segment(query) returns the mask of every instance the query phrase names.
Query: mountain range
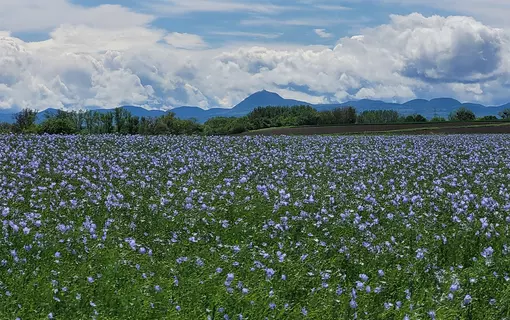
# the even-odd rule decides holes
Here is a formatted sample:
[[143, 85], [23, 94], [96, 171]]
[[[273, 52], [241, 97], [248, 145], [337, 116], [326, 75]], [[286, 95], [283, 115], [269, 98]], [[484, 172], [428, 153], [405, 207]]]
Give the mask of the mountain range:
[[[257, 107], [274, 106], [284, 106], [309, 105], [320, 111], [333, 109], [338, 107], [349, 106], [355, 107], [358, 112], [369, 110], [395, 110], [403, 115], [420, 114], [428, 118], [436, 116], [446, 117], [453, 111], [461, 106], [469, 108], [479, 117], [492, 115], [497, 116], [500, 111], [510, 107], [510, 103], [499, 106], [486, 106], [474, 103], [462, 103], [457, 100], [449, 98], [441, 98], [429, 100], [421, 99], [412, 100], [401, 104], [367, 99], [348, 101], [343, 103], [331, 104], [313, 104], [303, 101], [286, 99], [275, 93], [264, 90], [253, 94], [232, 108], [214, 108], [206, 110], [195, 106], [186, 106], [175, 108], [171, 110], [178, 118], [185, 119], [195, 118], [202, 123], [213, 117], [221, 116], [228, 117], [239, 117], [247, 114]], [[129, 111], [132, 115], [140, 117], [158, 117], [163, 115], [169, 111], [155, 110], [149, 110], [141, 107], [133, 106], [123, 106], [121, 107]], [[50, 108], [38, 113], [37, 122], [41, 122], [48, 116], [55, 114], [58, 110]], [[14, 123], [13, 117], [14, 112], [9, 113], [0, 113], [0, 122]], [[89, 109], [103, 113], [110, 112], [110, 109]]]

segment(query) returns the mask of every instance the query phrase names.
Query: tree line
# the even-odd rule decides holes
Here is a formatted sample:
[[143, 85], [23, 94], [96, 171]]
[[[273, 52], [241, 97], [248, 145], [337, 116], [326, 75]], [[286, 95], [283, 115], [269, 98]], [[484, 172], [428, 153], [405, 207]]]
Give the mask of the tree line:
[[[192, 134], [215, 135], [236, 134], [248, 131], [276, 127], [315, 126], [365, 124], [420, 123], [429, 121], [423, 116], [418, 114], [403, 116], [394, 110], [369, 110], [358, 113], [354, 107], [341, 107], [330, 110], [318, 111], [310, 106], [303, 105], [291, 107], [257, 107], [247, 115], [242, 117], [214, 117], [201, 124], [195, 119], [180, 119], [171, 111], [157, 118], [133, 116], [127, 109], [117, 108], [109, 112], [87, 111], [67, 111], [59, 110], [55, 114], [47, 116], [41, 123], [37, 123], [37, 110], [25, 109], [14, 115], [14, 124], [0, 123], [0, 133], [81, 134], [108, 134], [173, 135]], [[494, 116], [487, 116], [479, 118], [470, 110], [463, 106], [451, 113], [447, 118], [435, 117], [429, 120], [434, 122], [449, 121], [489, 121], [500, 120]], [[505, 109], [498, 114], [502, 120], [510, 120], [510, 109]]]

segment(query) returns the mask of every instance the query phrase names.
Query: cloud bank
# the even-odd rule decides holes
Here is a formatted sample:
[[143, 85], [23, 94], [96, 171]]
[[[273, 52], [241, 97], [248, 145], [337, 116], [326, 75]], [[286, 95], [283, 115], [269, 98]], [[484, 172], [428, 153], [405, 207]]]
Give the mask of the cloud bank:
[[62, 24], [54, 28], [47, 41], [26, 42], [0, 30], [0, 108], [80, 108], [91, 106], [110, 108], [125, 104], [141, 105], [157, 108], [170, 108], [183, 105], [196, 105], [204, 108], [215, 107], [230, 107], [255, 91], [263, 89], [272, 90], [315, 102], [330, 102], [366, 98], [402, 101], [418, 97], [452, 96], [458, 99], [490, 103], [510, 100], [507, 96], [510, 70], [509, 34], [505, 30], [491, 27], [469, 17], [459, 16], [443, 17], [439, 16], [425, 17], [417, 13], [405, 16], [393, 15], [387, 24], [365, 30], [357, 36], [339, 39], [334, 47], [283, 45], [278, 46], [258, 45], [231, 45], [227, 47], [213, 48], [199, 35], [174, 33], [145, 26], [149, 18], [143, 15], [129, 25], [110, 25], [87, 23], [76, 25]]

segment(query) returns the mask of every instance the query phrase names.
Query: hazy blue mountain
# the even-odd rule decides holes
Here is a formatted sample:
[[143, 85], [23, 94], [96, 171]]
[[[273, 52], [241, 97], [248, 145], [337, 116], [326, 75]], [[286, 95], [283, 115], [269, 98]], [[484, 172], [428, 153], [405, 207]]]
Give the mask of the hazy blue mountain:
[[403, 106], [411, 107], [412, 108], [416, 108], [428, 103], [430, 101], [423, 99], [415, 99], [407, 102], [403, 103]]
[[255, 93], [251, 95], [237, 105], [232, 109], [233, 113], [241, 113], [250, 112], [254, 109], [258, 107], [273, 106], [289, 106], [304, 105], [308, 105], [309, 103], [301, 101], [289, 99], [285, 99], [276, 93], [271, 92], [264, 90]]
[[170, 110], [175, 113], [177, 117], [184, 119], [194, 118], [201, 122], [205, 122], [207, 119], [218, 116], [233, 117], [238, 117], [246, 115], [257, 107], [274, 106], [285, 106], [306, 105], [310, 105], [309, 103], [301, 101], [283, 98], [279, 95], [265, 90], [254, 93], [235, 106], [231, 109], [221, 108], [214, 108], [206, 110], [196, 107], [181, 107]]
[[228, 117], [231, 116], [232, 109], [220, 108], [214, 108], [206, 110], [198, 107], [189, 106], [179, 107], [169, 111], [175, 113], [176, 117], [183, 119], [196, 119], [197, 121], [202, 123], [206, 121], [210, 118], [220, 116], [224, 116]]
[[[139, 117], [158, 117], [163, 115], [167, 112], [160, 110], [149, 110], [142, 107], [136, 106], [122, 106], [123, 109], [125, 109], [131, 113], [131, 115]], [[111, 109], [91, 109], [92, 111], [96, 111], [100, 113], [104, 113], [113, 112], [113, 110]]]
[[[176, 116], [182, 119], [190, 119], [194, 118], [198, 121], [202, 123], [213, 117], [221, 116], [228, 117], [236, 117], [243, 116], [247, 114], [257, 107], [274, 106], [284, 106], [307, 105], [312, 106], [318, 110], [330, 110], [338, 107], [347, 106], [352, 106], [356, 108], [359, 113], [368, 110], [381, 110], [386, 109], [395, 110], [404, 115], [417, 114], [421, 114], [428, 118], [435, 116], [447, 117], [453, 111], [461, 106], [464, 106], [470, 109], [479, 117], [490, 115], [497, 116], [499, 112], [506, 108], [510, 108], [510, 103], [500, 106], [486, 106], [474, 103], [461, 103], [460, 101], [450, 98], [438, 98], [430, 100], [420, 99], [415, 99], [401, 104], [386, 102], [379, 100], [375, 100], [365, 99], [332, 104], [312, 104], [302, 101], [286, 99], [275, 93], [264, 90], [254, 93], [235, 106], [231, 109], [221, 108], [214, 108], [205, 110], [195, 106], [186, 106], [175, 108], [169, 111], [176, 114]], [[121, 106], [135, 116], [149, 118], [162, 116], [167, 112], [160, 110], [148, 110], [144, 108], [136, 106]], [[43, 111], [38, 114], [37, 121], [41, 122], [48, 116], [54, 115], [58, 110], [49, 108]], [[13, 123], [13, 114], [5, 110], [0, 116], [0, 122], [6, 122]], [[101, 113], [113, 112], [109, 109], [89, 108], [89, 110], [97, 111]]]
[[13, 113], [0, 113], [0, 122], [7, 123], [13, 123]]

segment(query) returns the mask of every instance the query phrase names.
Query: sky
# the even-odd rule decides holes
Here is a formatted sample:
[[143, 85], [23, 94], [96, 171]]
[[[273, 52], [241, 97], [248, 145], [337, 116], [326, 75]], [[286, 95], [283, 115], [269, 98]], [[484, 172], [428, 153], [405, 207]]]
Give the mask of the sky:
[[461, 6], [457, 0], [149, 0], [142, 1], [125, 0], [0, 0], [0, 112], [29, 108], [41, 110], [48, 108], [79, 109], [91, 107], [112, 108], [122, 105], [135, 105], [156, 109], [170, 109], [181, 106], [198, 106], [203, 108], [232, 107], [254, 92], [264, 89], [278, 93], [284, 97], [315, 103], [331, 103], [362, 99], [402, 102], [418, 98], [452, 97], [462, 101], [495, 105], [510, 102], [510, 2], [506, 0], [463, 0]]

